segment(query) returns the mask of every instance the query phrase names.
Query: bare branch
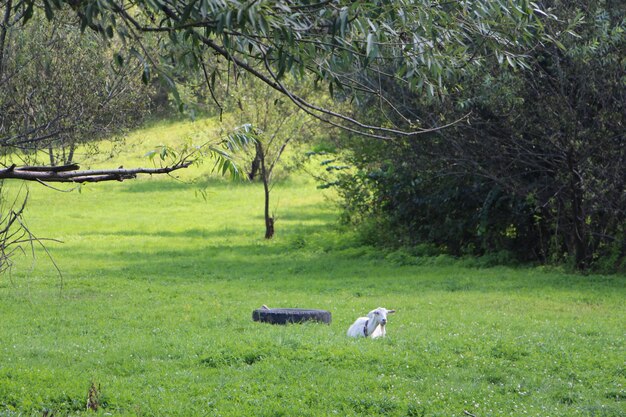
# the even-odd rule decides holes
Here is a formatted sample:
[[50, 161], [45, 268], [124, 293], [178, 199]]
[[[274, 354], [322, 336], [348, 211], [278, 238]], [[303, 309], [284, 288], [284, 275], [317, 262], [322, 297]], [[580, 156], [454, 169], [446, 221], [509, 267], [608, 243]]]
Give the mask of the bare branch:
[[29, 166], [19, 167], [13, 166], [0, 170], [0, 179], [15, 179], [28, 181], [47, 182], [83, 183], [88, 182], [121, 181], [134, 178], [139, 174], [168, 174], [179, 169], [186, 168], [192, 164], [192, 161], [182, 161], [171, 166], [156, 168], [140, 168], [126, 169], [122, 168], [97, 170], [80, 170], [78, 165], [71, 165], [59, 167], [53, 167], [41, 166], [35, 167]]

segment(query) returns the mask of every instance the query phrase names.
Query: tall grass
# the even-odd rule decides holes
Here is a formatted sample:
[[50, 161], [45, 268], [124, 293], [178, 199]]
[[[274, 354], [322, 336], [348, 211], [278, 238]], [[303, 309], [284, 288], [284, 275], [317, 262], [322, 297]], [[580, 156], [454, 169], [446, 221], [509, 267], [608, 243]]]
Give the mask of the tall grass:
[[[359, 416], [521, 416], [626, 416], [625, 276], [583, 276], [536, 268], [470, 268], [447, 258], [412, 258], [405, 254], [386, 254], [359, 244], [350, 231], [337, 227], [335, 209], [309, 179], [296, 176], [276, 186], [277, 236], [272, 242], [263, 239], [262, 190], [259, 184], [234, 183], [218, 179], [206, 179], [206, 200], [196, 193], [196, 186], [164, 178], [149, 178], [121, 183], [89, 185], [74, 193], [61, 193], [42, 187], [31, 188], [28, 225], [41, 236], [63, 240], [45, 244], [62, 271], [61, 278], [43, 252], [19, 260], [11, 275], [0, 277], [0, 416], [82, 415], [167, 416]], [[332, 311], [333, 324], [274, 326], [252, 322], [251, 311], [260, 306], [320, 308]], [[344, 333], [355, 318], [378, 306], [395, 308], [385, 340], [349, 340]], [[87, 411], [87, 396], [93, 383], [99, 410]]]

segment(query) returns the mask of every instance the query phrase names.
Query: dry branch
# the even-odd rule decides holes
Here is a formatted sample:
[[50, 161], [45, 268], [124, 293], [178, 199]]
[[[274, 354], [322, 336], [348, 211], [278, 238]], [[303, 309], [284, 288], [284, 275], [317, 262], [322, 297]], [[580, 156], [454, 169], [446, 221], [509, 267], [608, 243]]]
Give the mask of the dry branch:
[[139, 174], [168, 174], [179, 169], [186, 168], [193, 162], [185, 161], [167, 167], [151, 168], [139, 168], [125, 169], [121, 167], [116, 169], [90, 170], [80, 170], [79, 166], [75, 164], [62, 166], [19, 166], [13, 165], [4, 169], [0, 169], [0, 179], [15, 179], [28, 181], [47, 182], [85, 183], [88, 182], [121, 181], [134, 178]]

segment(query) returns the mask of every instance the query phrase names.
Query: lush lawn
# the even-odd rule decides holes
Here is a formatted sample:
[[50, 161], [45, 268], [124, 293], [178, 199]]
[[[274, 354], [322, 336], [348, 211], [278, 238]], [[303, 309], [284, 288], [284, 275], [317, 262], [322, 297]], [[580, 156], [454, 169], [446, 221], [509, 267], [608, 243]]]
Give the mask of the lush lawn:
[[[215, 180], [208, 183], [206, 202], [191, 186], [162, 178], [86, 186], [81, 193], [61, 193], [39, 186], [32, 188], [27, 225], [39, 235], [64, 241], [45, 244], [62, 271], [61, 278], [43, 252], [38, 249], [35, 264], [27, 257], [19, 260], [12, 274], [0, 277], [0, 416], [40, 416], [50, 409], [56, 416], [94, 413], [85, 411], [88, 390], [93, 382], [99, 391], [100, 415], [211, 416], [347, 416], [356, 415], [423, 416], [548, 416], [626, 416], [626, 276], [580, 276], [533, 268], [472, 268], [445, 258], [417, 259], [401, 254], [387, 254], [356, 244], [350, 233], [335, 229], [335, 211], [311, 182], [298, 178], [276, 186], [274, 201], [278, 201], [277, 238], [270, 242], [263, 241], [262, 190], [257, 184], [236, 184]], [[332, 325], [273, 326], [251, 322], [251, 311], [262, 305], [329, 309], [333, 315]], [[378, 306], [398, 309], [390, 321], [386, 340], [349, 340], [344, 333], [355, 318]]]

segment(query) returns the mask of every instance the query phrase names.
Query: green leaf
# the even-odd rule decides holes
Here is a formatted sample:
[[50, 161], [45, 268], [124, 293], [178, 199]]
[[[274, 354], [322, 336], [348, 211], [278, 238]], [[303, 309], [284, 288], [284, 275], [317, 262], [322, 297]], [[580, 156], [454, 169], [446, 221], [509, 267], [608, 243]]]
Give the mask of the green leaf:
[[286, 61], [287, 55], [282, 48], [278, 50], [278, 69], [277, 78], [280, 79], [282, 78], [287, 68], [286, 67]]
[[237, 16], [237, 24], [241, 26], [243, 26], [245, 22], [244, 21], [245, 16], [244, 13], [244, 9], [245, 8], [241, 7], [238, 9]]
[[433, 97], [434, 95], [434, 86], [430, 83], [428, 83], [427, 86], [427, 88], [429, 96]]
[[187, 5], [184, 10], [182, 15], [181, 16], [180, 22], [183, 23], [187, 21], [188, 20], [197, 0], [191, 0]]
[[208, 14], [209, 0], [201, 0], [200, 11], [201, 15], [203, 19], [206, 19]]
[[234, 11], [230, 10], [226, 13], [225, 18], [225, 25], [227, 29], [232, 29], [233, 25], [232, 24], [232, 16], [233, 12]]
[[368, 58], [375, 58], [377, 54], [377, 47], [375, 41], [376, 41], [376, 37], [374, 33], [370, 32], [367, 37], [366, 54]]
[[507, 55], [506, 54], [506, 59], [508, 64], [513, 68], [516, 68], [516, 66], [515, 62], [511, 56]]
[[339, 17], [340, 29], [340, 33], [341, 37], [345, 37], [347, 27], [348, 23], [348, 9], [347, 7], [343, 7], [340, 12]]

